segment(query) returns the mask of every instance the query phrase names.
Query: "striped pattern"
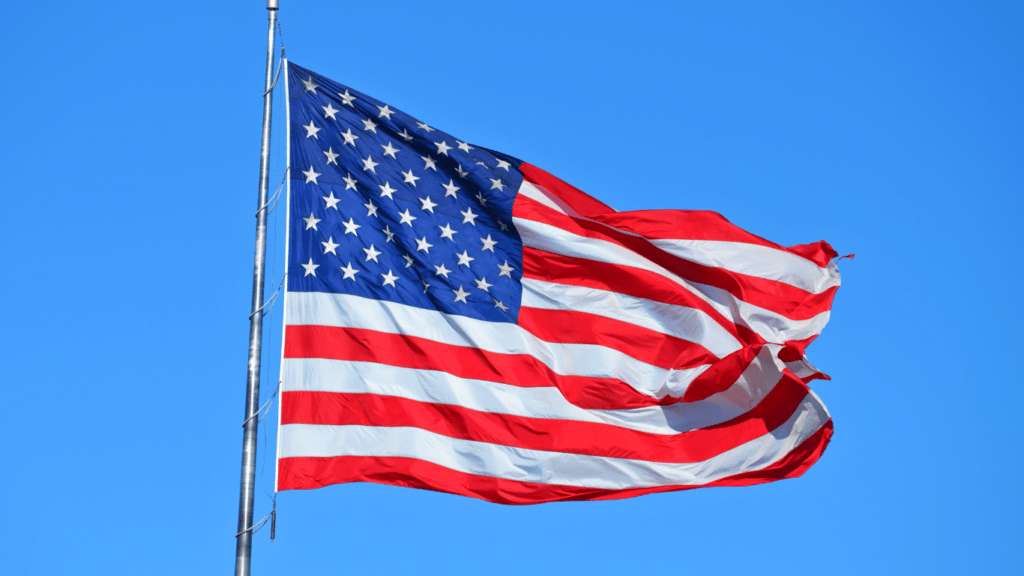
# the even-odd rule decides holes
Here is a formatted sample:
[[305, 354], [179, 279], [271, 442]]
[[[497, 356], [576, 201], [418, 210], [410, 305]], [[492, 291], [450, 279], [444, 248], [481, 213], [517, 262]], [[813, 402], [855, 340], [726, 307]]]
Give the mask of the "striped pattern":
[[521, 165], [525, 179], [514, 202], [513, 222], [523, 241], [523, 297], [517, 324], [497, 323], [353, 295], [306, 292], [287, 292], [278, 456], [278, 490], [309, 489], [336, 483], [366, 481], [443, 491], [508, 504], [615, 498], [696, 487], [745, 485], [799, 476], [822, 455], [832, 433], [832, 422], [824, 406], [806, 384], [814, 378], [828, 378], [808, 363], [803, 351], [825, 325], [839, 280], [834, 251], [824, 243], [785, 248], [744, 232], [712, 212], [650, 211], [619, 213], [533, 166]]

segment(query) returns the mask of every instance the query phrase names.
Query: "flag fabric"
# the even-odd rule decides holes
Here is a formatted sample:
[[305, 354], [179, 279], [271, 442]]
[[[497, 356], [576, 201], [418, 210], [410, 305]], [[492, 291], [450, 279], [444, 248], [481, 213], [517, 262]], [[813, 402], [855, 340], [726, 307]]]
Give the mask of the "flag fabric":
[[786, 248], [745, 232], [714, 212], [675, 210], [618, 212], [538, 168], [513, 157], [460, 140], [360, 92], [288, 62], [289, 193], [285, 317], [277, 456], [277, 490], [307, 489], [348, 482], [371, 482], [435, 490], [509, 504], [617, 498], [698, 487], [747, 485], [800, 476], [821, 456], [832, 434], [832, 418], [806, 383], [825, 376], [809, 363], [803, 351], [824, 327], [840, 280], [833, 250], [824, 242]]

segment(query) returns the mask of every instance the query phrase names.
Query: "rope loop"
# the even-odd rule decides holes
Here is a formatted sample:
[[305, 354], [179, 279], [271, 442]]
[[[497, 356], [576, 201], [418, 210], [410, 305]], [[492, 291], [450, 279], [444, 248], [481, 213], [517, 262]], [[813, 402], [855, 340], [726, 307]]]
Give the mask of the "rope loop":
[[271, 517], [270, 513], [256, 524], [236, 533], [236, 538], [247, 532], [251, 532], [254, 533], [260, 529], [267, 521]]
[[251, 415], [242, 423], [242, 427], [244, 427], [254, 418], [258, 416], [266, 407], [267, 411], [264, 415], [258, 418], [257, 423], [261, 422], [269, 413], [269, 407], [277, 396], [280, 388], [280, 381], [269, 399]]
[[281, 182], [274, 193], [267, 201], [264, 205], [260, 207], [254, 215], [258, 217], [260, 212], [267, 208], [272, 202], [273, 204], [267, 212], [268, 216], [275, 209], [281, 195], [289, 170], [286, 166]]
[[274, 89], [278, 81], [283, 62], [286, 60], [284, 43], [283, 38], [283, 34], [279, 17], [276, 22], [277, 23], [278, 37], [281, 43], [281, 53], [279, 58], [277, 70], [273, 81], [268, 89], [263, 94], [263, 98]]

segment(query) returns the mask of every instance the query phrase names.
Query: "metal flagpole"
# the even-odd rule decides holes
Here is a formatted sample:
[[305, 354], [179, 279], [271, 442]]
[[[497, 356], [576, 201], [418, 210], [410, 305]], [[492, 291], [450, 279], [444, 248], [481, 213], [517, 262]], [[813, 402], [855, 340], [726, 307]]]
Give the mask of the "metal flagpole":
[[267, 203], [268, 199], [273, 67], [278, 0], [268, 0], [267, 6], [269, 22], [259, 181], [259, 192], [255, 246], [255, 256], [251, 310], [242, 458], [235, 572], [235, 576], [249, 576], [250, 572], [256, 462], [259, 391], [266, 250], [267, 222]]

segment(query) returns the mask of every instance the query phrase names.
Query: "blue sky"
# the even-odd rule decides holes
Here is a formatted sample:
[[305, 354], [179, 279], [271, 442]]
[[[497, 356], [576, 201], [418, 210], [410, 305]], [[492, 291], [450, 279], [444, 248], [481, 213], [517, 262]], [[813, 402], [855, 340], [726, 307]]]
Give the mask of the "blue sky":
[[[830, 325], [807, 354], [833, 381], [813, 383], [835, 420], [835, 437], [821, 461], [802, 478], [762, 486], [700, 490], [608, 502], [506, 507], [435, 493], [359, 484], [280, 495], [276, 543], [265, 529], [255, 535], [253, 574], [405, 573], [492, 574], [751, 573], [908, 574], [1013, 573], [1021, 565], [1021, 384], [1016, 324], [1021, 314], [1020, 218], [1024, 213], [1024, 15], [1018, 2], [670, 3], [353, 3], [282, 0], [283, 37], [291, 60], [391, 104], [466, 141], [506, 152], [547, 170], [620, 210], [654, 208], [713, 209], [754, 233], [786, 245], [827, 239], [846, 259]], [[7, 7], [8, 88], [0, 92], [5, 208], [0, 211], [0, 255], [10, 280], [3, 285], [5, 329], [0, 334], [4, 400], [0, 572], [8, 574], [224, 574], [233, 566], [267, 12], [260, 1], [184, 5], [114, 2], [15, 3]], [[283, 212], [272, 218], [269, 273], [279, 280], [284, 246]], [[275, 312], [265, 348], [265, 391], [276, 378], [280, 317]], [[285, 159], [275, 144], [272, 166], [279, 179]], [[270, 500], [258, 490], [257, 516], [269, 512]], [[275, 125], [276, 144], [283, 138], [283, 113]], [[264, 480], [272, 486], [272, 453]]]

